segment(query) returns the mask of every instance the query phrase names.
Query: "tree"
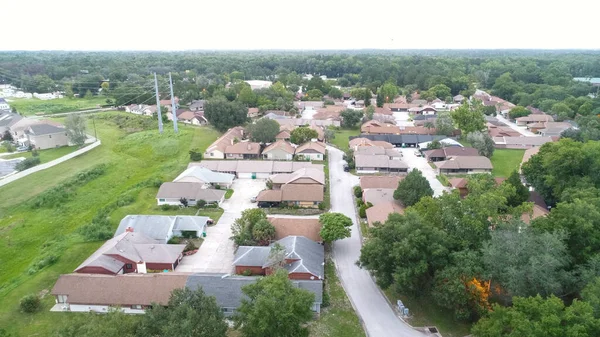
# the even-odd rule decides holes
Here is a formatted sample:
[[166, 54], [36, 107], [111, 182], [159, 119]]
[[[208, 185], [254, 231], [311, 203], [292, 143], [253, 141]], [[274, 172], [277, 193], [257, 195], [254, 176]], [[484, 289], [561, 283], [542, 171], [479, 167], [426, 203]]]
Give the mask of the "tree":
[[307, 91], [314, 90], [318, 90], [322, 92], [325, 91], [325, 83], [323, 79], [319, 76], [313, 76], [308, 82], [307, 87]]
[[255, 223], [252, 229], [252, 234], [253, 238], [259, 245], [264, 246], [268, 245], [275, 237], [275, 228], [271, 222], [266, 219], [261, 219]]
[[420, 170], [413, 168], [404, 179], [400, 181], [397, 188], [394, 192], [394, 199], [399, 200], [406, 206], [411, 206], [417, 203], [422, 198], [426, 196], [433, 196], [433, 191], [429, 183]]
[[207, 101], [204, 106], [204, 114], [208, 121], [218, 130], [222, 132], [227, 130], [235, 126], [243, 125], [248, 121], [247, 112], [247, 108], [242, 104], [238, 102], [230, 102], [221, 96]]
[[561, 102], [554, 104], [551, 108], [551, 112], [557, 115], [558, 115], [559, 119], [562, 120], [570, 119], [574, 117], [574, 111], [566, 104], [562, 102]]
[[381, 86], [378, 91], [378, 95], [379, 93], [383, 98], [386, 103], [394, 102], [395, 97], [397, 96], [399, 92], [399, 88], [394, 84], [390, 82], [387, 82]]
[[324, 138], [325, 142], [330, 142], [335, 139], [335, 130], [327, 128], [327, 129], [324, 130]]
[[383, 106], [385, 102], [385, 98], [382, 93], [378, 92], [376, 96], [376, 103], [377, 107], [383, 107]]
[[84, 116], [80, 114], [69, 114], [65, 122], [65, 126], [67, 135], [70, 141], [74, 144], [80, 146], [84, 144], [87, 138], [86, 131], [86, 121]]
[[108, 96], [109, 93], [110, 83], [105, 81], [101, 83], [101, 92], [103, 96]]
[[514, 81], [510, 73], [507, 72], [503, 74], [496, 79], [494, 84], [492, 90], [494, 94], [503, 98], [509, 101], [511, 101], [514, 94], [519, 91], [519, 86]]
[[322, 91], [318, 89], [313, 89], [306, 92], [307, 98], [307, 100], [312, 101], [320, 101], [322, 100], [324, 95]]
[[429, 89], [426, 93], [422, 93], [421, 96], [428, 100], [432, 100], [436, 98], [443, 99], [447, 97], [452, 96], [451, 91], [451, 89], [447, 86], [443, 84], [437, 84]]
[[299, 145], [303, 144], [311, 140], [311, 139], [315, 139], [319, 136], [318, 135], [317, 131], [312, 129], [309, 127], [299, 127], [291, 131], [290, 135], [290, 139], [291, 143]]
[[92, 99], [94, 96], [92, 92], [88, 89], [85, 94], [83, 98], [86, 99]]
[[12, 142], [14, 140], [12, 135], [10, 131], [8, 130], [6, 130], [2, 136], [2, 141], [7, 141]]
[[441, 142], [438, 140], [432, 140], [428, 146], [427, 145], [427, 150], [440, 149], [443, 147]]
[[256, 240], [253, 235], [253, 228], [259, 221], [263, 220], [267, 220], [265, 212], [259, 208], [251, 208], [243, 211], [240, 218], [236, 219], [231, 226], [232, 234], [231, 240], [233, 240], [236, 246], [251, 245], [255, 245], [257, 244]]
[[494, 144], [495, 146], [493, 139], [486, 133], [477, 131], [468, 134], [466, 138], [468, 142], [470, 142], [473, 147], [478, 150], [479, 155], [491, 158], [495, 149]]
[[479, 337], [514, 337], [518, 336], [539, 337], [557, 337], [598, 336], [600, 332], [600, 321], [594, 317], [593, 308], [588, 303], [576, 300], [570, 306], [566, 307], [562, 300], [552, 295], [545, 299], [539, 295], [525, 298], [519, 297], [513, 298], [513, 307], [503, 307], [495, 304], [488, 316], [483, 318], [473, 326], [472, 335]]
[[441, 135], [452, 135], [454, 131], [454, 127], [452, 118], [449, 112], [440, 112], [437, 117], [435, 121], [436, 134]]
[[514, 119], [527, 116], [531, 114], [531, 111], [528, 109], [524, 107], [520, 106], [516, 106], [510, 110], [509, 115], [510, 119]]
[[508, 205], [512, 207], [516, 207], [520, 205], [529, 199], [530, 193], [528, 187], [524, 186], [521, 180], [519, 173], [515, 170], [511, 174], [507, 180], [504, 183], [512, 185], [515, 188], [516, 192], [513, 196], [509, 197], [507, 201]]
[[372, 120], [375, 112], [375, 107], [374, 107], [370, 105], [366, 108], [365, 107], [364, 113], [367, 120]]
[[241, 90], [238, 96], [238, 101], [245, 105], [249, 107], [256, 107], [258, 98], [257, 96], [249, 85], [245, 85]]
[[27, 313], [32, 313], [36, 312], [40, 309], [41, 305], [41, 300], [39, 296], [35, 294], [31, 294], [24, 296], [20, 301], [20, 308], [22, 312]]
[[182, 207], [188, 207], [188, 202], [187, 198], [183, 197], [179, 199], [179, 201]]
[[451, 116], [454, 122], [458, 127], [465, 135], [476, 131], [480, 131], [485, 129], [485, 119], [483, 114], [481, 110], [481, 105], [477, 106], [470, 106], [466, 101], [459, 107], [451, 112]]
[[428, 129], [428, 130], [434, 128], [435, 126], [433, 122], [429, 121], [428, 121], [424, 123], [424, 127]]
[[201, 161], [202, 159], [202, 152], [198, 149], [196, 148], [189, 151], [190, 159], [190, 161]]
[[491, 105], [486, 105], [488, 106], [483, 106], [483, 113], [488, 116], [495, 116], [497, 115], [497, 111], [495, 106]]
[[143, 316], [138, 332], [138, 336], [198, 336], [224, 337], [227, 335], [228, 325], [225, 320], [223, 314], [214, 297], [206, 295], [200, 286], [194, 290], [187, 287], [180, 289], [176, 289], [172, 291], [168, 304], [166, 307], [156, 303], [149, 308]]
[[295, 287], [289, 279], [286, 270], [279, 270], [274, 274], [258, 279], [257, 282], [243, 287], [242, 290], [245, 295], [233, 319], [235, 328], [239, 330], [244, 337], [259, 337], [270, 336], [293, 337], [306, 337], [310, 334], [306, 324], [314, 317], [311, 310], [314, 300], [314, 295], [306, 290]]
[[581, 296], [582, 300], [591, 305], [594, 311], [594, 317], [600, 317], [600, 277], [595, 277], [591, 282], [587, 284], [583, 290], [582, 289]]
[[340, 213], [323, 213], [319, 218], [322, 225], [320, 235], [324, 242], [328, 243], [345, 238], [350, 237], [351, 233], [352, 220], [344, 214]]
[[341, 90], [335, 87], [332, 87], [329, 91], [328, 96], [335, 99], [341, 99], [343, 96], [343, 94]]
[[269, 143], [274, 142], [276, 137], [280, 130], [280, 124], [274, 120], [266, 118], [261, 118], [253, 124], [248, 125], [247, 131], [250, 135], [250, 139], [255, 142], [264, 143]]
[[134, 315], [126, 314], [117, 309], [112, 309], [104, 315], [100, 315], [96, 313], [84, 313], [80, 315], [75, 315], [67, 320], [61, 320], [64, 322], [58, 325], [54, 335], [58, 337], [77, 337], [81, 336], [98, 337], [126, 337], [145, 336], [136, 333], [140, 327], [142, 319], [141, 315]]
[[363, 116], [363, 115], [362, 111], [351, 109], [345, 109], [339, 114], [342, 118], [342, 126], [348, 128], [352, 128], [356, 126], [356, 124], [360, 122]]

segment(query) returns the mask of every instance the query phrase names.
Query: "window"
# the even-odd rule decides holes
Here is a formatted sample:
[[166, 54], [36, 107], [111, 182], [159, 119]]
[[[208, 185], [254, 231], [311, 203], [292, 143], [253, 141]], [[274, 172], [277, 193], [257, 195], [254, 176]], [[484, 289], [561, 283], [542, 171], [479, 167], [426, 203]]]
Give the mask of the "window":
[[132, 267], [133, 269], [132, 264], [126, 264], [126, 269], [132, 269]]
[[210, 156], [213, 157], [214, 155], [213, 151], [212, 153], [211, 151]]
[[194, 202], [197, 200], [195, 199], [189, 199], [189, 202]]
[[132, 305], [131, 308], [134, 309], [142, 309], [142, 305]]
[[166, 200], [164, 199], [159, 199], [160, 202], [164, 202]]
[[49, 135], [49, 138], [52, 138], [52, 135]]

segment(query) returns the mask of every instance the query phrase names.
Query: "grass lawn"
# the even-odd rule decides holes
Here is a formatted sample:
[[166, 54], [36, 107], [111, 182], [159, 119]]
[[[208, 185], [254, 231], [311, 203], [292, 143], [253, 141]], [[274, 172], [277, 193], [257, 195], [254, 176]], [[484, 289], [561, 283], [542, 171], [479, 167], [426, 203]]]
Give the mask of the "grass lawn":
[[[64, 146], [64, 147], [42, 150], [37, 151], [40, 157], [41, 163], [46, 163], [53, 160], [73, 152], [80, 148], [77, 146]], [[2, 159], [6, 159], [17, 158], [21, 157], [28, 158], [32, 157], [32, 151], [18, 153], [11, 155], [2, 157]]]
[[50, 100], [42, 100], [34, 98], [28, 99], [9, 99], [9, 105], [17, 109], [18, 112], [24, 115], [49, 114], [85, 110], [98, 108], [99, 106], [106, 105], [106, 97], [95, 97], [90, 99], [78, 98], [68, 99], [70, 98], [65, 98]]
[[335, 138], [330, 142], [334, 145], [341, 150], [345, 152], [349, 149], [349, 137], [352, 136], [356, 136], [360, 135], [360, 130], [359, 128], [351, 129], [347, 129], [341, 128], [335, 132]]
[[493, 167], [492, 173], [494, 177], [501, 177], [508, 178], [514, 170], [518, 170], [524, 154], [525, 150], [513, 149], [495, 149], [491, 160]]
[[226, 199], [230, 199], [234, 192], [234, 190], [232, 189], [227, 189], [225, 194], [224, 197]]
[[[57, 320], [69, 320], [69, 314], [48, 312], [55, 300], [49, 294], [44, 297], [41, 312], [34, 314], [23, 314], [19, 312], [18, 302], [24, 295], [49, 291], [60, 274], [71, 272], [104, 242], [85, 242], [77, 232], [78, 228], [90, 222], [100, 209], [115, 202], [118, 197], [124, 194], [132, 195], [135, 199], [129, 205], [117, 208], [109, 216], [114, 230], [122, 217], [127, 214], [195, 214], [195, 208], [164, 212], [156, 207], [156, 186], [144, 187], [146, 181], [170, 181], [186, 168], [189, 161], [188, 150], [195, 148], [204, 149], [218, 137], [218, 133], [210, 128], [200, 128], [181, 125], [178, 135], [168, 129], [161, 135], [154, 129], [132, 133], [125, 132], [140, 124], [135, 117], [127, 117], [120, 113], [102, 113], [105, 119], [96, 119], [96, 125], [102, 145], [96, 149], [49, 169], [33, 174], [0, 188], [0, 192], [4, 197], [0, 207], [0, 262], [2, 269], [0, 276], [0, 325], [15, 336], [51, 336]], [[99, 164], [107, 165], [105, 173], [81, 185], [74, 187], [75, 196], [63, 202], [59, 207], [34, 209], [29, 201], [41, 192], [55, 186], [81, 172]], [[40, 256], [50, 253], [58, 257], [56, 262], [28, 275], [31, 266]], [[221, 215], [223, 210], [212, 209], [200, 211], [214, 218]], [[118, 116], [120, 125], [113, 123]]]
[[320, 317], [318, 320], [310, 324], [310, 337], [352, 337], [365, 336], [365, 333], [353, 308], [345, 292], [338, 279], [333, 261], [328, 259], [325, 266], [325, 273], [326, 279], [324, 291], [329, 294], [330, 305], [322, 310]]
[[427, 297], [415, 298], [410, 298], [396, 294], [391, 288], [384, 291], [390, 301], [395, 304], [398, 299], [401, 299], [405, 306], [409, 308], [411, 317], [408, 322], [415, 327], [432, 326], [436, 326], [444, 337], [461, 337], [469, 335], [471, 326], [470, 324], [455, 321], [451, 313], [448, 309], [442, 308], [436, 305], [431, 298]]

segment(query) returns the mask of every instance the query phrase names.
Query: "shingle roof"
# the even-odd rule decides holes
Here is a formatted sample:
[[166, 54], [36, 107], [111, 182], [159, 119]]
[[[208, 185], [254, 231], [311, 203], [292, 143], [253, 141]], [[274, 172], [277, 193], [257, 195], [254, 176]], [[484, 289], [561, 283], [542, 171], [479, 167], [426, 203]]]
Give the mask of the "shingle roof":
[[303, 236], [313, 241], [318, 242], [322, 241], [320, 236], [321, 224], [317, 218], [301, 218], [297, 217], [293, 218], [271, 217], [271, 216], [267, 218], [275, 228], [275, 239], [281, 239], [292, 235]]
[[291, 144], [286, 141], [282, 140], [276, 140], [278, 141], [272, 143], [263, 150], [263, 154], [269, 152], [273, 150], [278, 149], [290, 154], [294, 154], [295, 153], [295, 149], [294, 148]]
[[366, 202], [371, 202], [374, 206], [379, 204], [391, 202], [395, 202], [393, 196], [395, 189], [389, 189], [380, 188], [376, 189], [368, 189], [363, 192], [363, 200]]
[[4, 111], [0, 111], [0, 126], [9, 126], [13, 125], [23, 118], [23, 117], [17, 114], [11, 113], [13, 112]]
[[260, 191], [256, 198], [257, 201], [272, 202], [281, 202], [281, 198], [282, 192], [281, 190], [262, 190], [264, 191]]
[[357, 168], [364, 168], [362, 167], [371, 168], [408, 168], [407, 164], [400, 160], [394, 160], [389, 158], [388, 155], [364, 155], [360, 154], [355, 156], [355, 164]]
[[315, 151], [322, 154], [325, 154], [326, 150], [324, 144], [323, 144], [319, 142], [314, 142], [310, 141], [300, 146], [296, 149], [296, 154], [301, 153], [302, 153], [308, 150], [313, 150], [311, 151], [307, 151], [310, 152]]
[[458, 157], [454, 157], [453, 159], [439, 162], [435, 162], [436, 166], [441, 169], [488, 169], [492, 170], [493, 166], [491, 162], [487, 157], [481, 156], [460, 156]]
[[224, 153], [226, 148], [231, 145], [232, 145], [235, 139], [242, 140], [243, 138], [244, 129], [241, 127], [235, 127], [230, 129], [209, 146], [205, 152], [208, 153], [215, 149], [219, 150], [219, 151]]
[[233, 264], [235, 266], [263, 266], [267, 261], [269, 257], [271, 251], [271, 247], [265, 246], [239, 246], [235, 254]]
[[260, 154], [260, 145], [259, 143], [249, 142], [238, 142], [238, 143], [231, 145], [227, 146], [225, 149], [224, 153], [231, 154]]
[[553, 141], [551, 137], [494, 137], [493, 139], [496, 144], [517, 145], [527, 146], [531, 145], [532, 146], [540, 146], [548, 142], [552, 142]]
[[204, 189], [200, 183], [188, 182], [166, 182], [161, 185], [155, 198], [163, 199], [184, 198], [188, 199], [203, 200], [209, 202], [217, 202], [221, 200], [226, 192], [227, 191], [212, 189]]
[[309, 273], [319, 278], [324, 278], [324, 247], [321, 245], [303, 236], [289, 236], [277, 241], [280, 244], [285, 247], [286, 253], [286, 259], [296, 259], [300, 260], [286, 266], [286, 268], [291, 273], [295, 272], [302, 273]]
[[202, 167], [194, 166], [188, 168], [175, 178], [174, 183], [185, 178], [193, 178], [198, 180], [198, 182], [209, 183], [214, 183], [218, 184], [220, 183], [227, 184], [231, 184], [235, 177], [233, 174], [223, 173], [219, 172], [215, 172], [209, 169]]
[[440, 157], [444, 157], [467, 156], [479, 156], [478, 150], [473, 148], [467, 147], [458, 147], [452, 146], [454, 147], [446, 147], [446, 148], [424, 151], [425, 158]]
[[30, 133], [34, 135], [42, 135], [51, 134], [62, 133], [66, 132], [66, 128], [58, 127], [53, 125], [47, 124], [33, 124], [35, 125], [30, 125]]
[[197, 216], [174, 216], [152, 215], [126, 215], [121, 221], [115, 233], [115, 237], [125, 232], [128, 228], [132, 228], [134, 232], [141, 233], [161, 243], [166, 243], [166, 239], [172, 232], [177, 230], [182, 231], [192, 231], [203, 232], [209, 217]]
[[385, 202], [371, 207], [366, 210], [367, 219], [369, 226], [373, 227], [376, 222], [384, 223], [388, 219], [389, 215], [393, 213], [397, 213], [401, 214], [404, 212], [404, 208], [397, 202]]
[[297, 201], [304, 202], [319, 202], [323, 201], [323, 186], [319, 185], [310, 185], [290, 184], [286, 184], [281, 187], [281, 201], [288, 201], [293, 202]]
[[227, 172], [246, 173], [250, 172], [263, 173], [290, 173], [306, 167], [314, 168], [322, 170], [324, 166], [321, 164], [314, 164], [310, 162], [273, 161], [263, 160], [205, 160], [200, 162], [192, 162], [188, 164], [188, 168], [195, 166], [204, 167], [217, 172]]
[[370, 189], [386, 188], [387, 189], [396, 189], [400, 181], [404, 179], [404, 176], [360, 176], [360, 186], [363, 190]]

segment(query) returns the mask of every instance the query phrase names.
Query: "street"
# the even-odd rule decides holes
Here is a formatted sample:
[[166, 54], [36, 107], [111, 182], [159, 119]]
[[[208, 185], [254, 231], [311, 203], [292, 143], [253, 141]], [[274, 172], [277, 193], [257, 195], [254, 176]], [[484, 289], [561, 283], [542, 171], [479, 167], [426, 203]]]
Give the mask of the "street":
[[373, 337], [420, 337], [425, 335], [409, 326], [399, 319], [367, 271], [358, 267], [356, 263], [360, 256], [361, 244], [353, 199], [352, 187], [359, 184], [359, 178], [342, 170], [343, 152], [328, 145], [331, 205], [331, 211], [343, 213], [353, 219], [351, 237], [343, 240], [336, 241], [333, 246], [333, 257], [343, 286], [358, 315], [365, 326], [368, 336]]
[[403, 154], [402, 160], [409, 166], [410, 170], [416, 168], [420, 170], [429, 183], [434, 192], [434, 196], [437, 197], [442, 195], [444, 191], [450, 192], [449, 188], [443, 186], [437, 178], [436, 179], [437, 174], [436, 170], [432, 168], [424, 157], [417, 157], [415, 154], [416, 148], [401, 148], [397, 149]]

